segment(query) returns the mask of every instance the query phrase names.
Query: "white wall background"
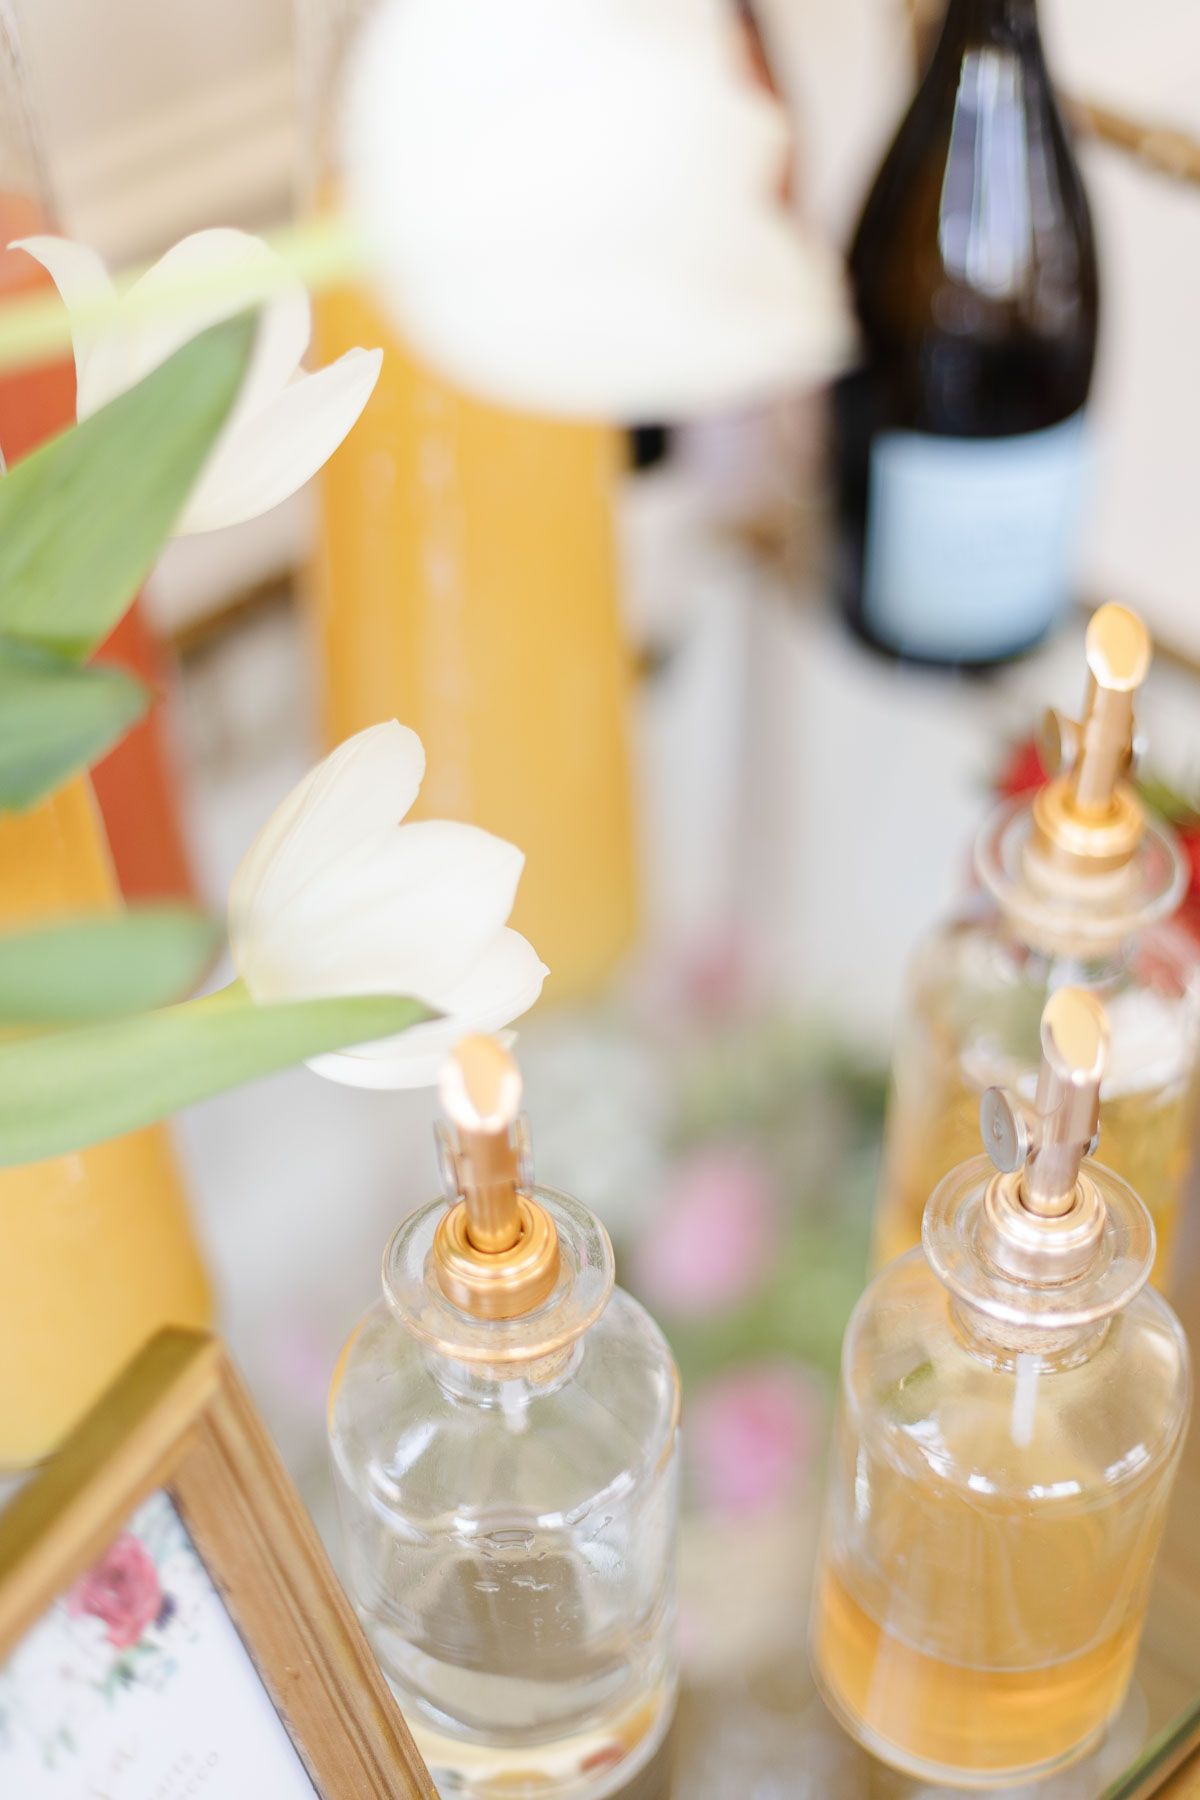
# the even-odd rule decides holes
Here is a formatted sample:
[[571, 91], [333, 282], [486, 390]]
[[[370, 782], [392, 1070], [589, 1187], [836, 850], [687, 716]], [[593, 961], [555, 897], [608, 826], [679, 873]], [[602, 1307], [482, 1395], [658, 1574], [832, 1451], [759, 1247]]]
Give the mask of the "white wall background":
[[150, 253], [196, 225], [214, 222], [256, 223], [279, 213], [288, 203], [294, 127], [291, 0], [18, 0], [35, 90], [63, 210], [73, 226], [113, 257], [134, 258]]

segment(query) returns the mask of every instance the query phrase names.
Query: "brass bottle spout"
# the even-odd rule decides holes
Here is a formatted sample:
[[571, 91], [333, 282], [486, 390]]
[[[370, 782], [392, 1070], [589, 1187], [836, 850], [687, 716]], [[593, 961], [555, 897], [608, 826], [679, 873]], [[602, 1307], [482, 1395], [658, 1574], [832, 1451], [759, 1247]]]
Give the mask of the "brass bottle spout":
[[437, 1279], [445, 1295], [462, 1310], [478, 1318], [509, 1319], [530, 1312], [547, 1298], [559, 1277], [559, 1250], [554, 1223], [530, 1192], [528, 1135], [521, 1110], [522, 1080], [515, 1061], [497, 1040], [480, 1034], [463, 1039], [447, 1062], [439, 1092], [448, 1121], [438, 1128], [445, 1191], [452, 1204], [437, 1228], [433, 1249]]
[[1083, 721], [1079, 728], [1078, 754], [1070, 774], [1074, 807], [1081, 815], [1103, 817], [1110, 811], [1117, 784], [1131, 768], [1134, 754], [1134, 700], [1146, 678], [1152, 658], [1152, 645], [1146, 626], [1136, 613], [1111, 603], [1099, 609], [1090, 622], [1086, 639], [1086, 652], [1089, 674]]
[[1116, 604], [1106, 604], [1092, 616], [1085, 639], [1088, 679], [1082, 721], [1076, 722], [1056, 712], [1048, 713], [1041, 732], [1042, 755], [1054, 778], [1037, 796], [1034, 806], [1036, 856], [1047, 868], [1068, 877], [1084, 872], [1099, 873], [1121, 869], [1132, 859], [1143, 836], [1144, 820], [1141, 806], [1126, 778], [1134, 762], [1134, 709], [1137, 692], [1145, 681], [1153, 655], [1149, 632], [1137, 613]]
[[453, 1158], [456, 1190], [466, 1204], [466, 1237], [474, 1249], [491, 1254], [511, 1249], [520, 1237], [521, 1225], [518, 1196], [520, 1181], [518, 1134], [523, 1083], [514, 1061], [495, 1039], [475, 1034], [461, 1041], [446, 1065], [440, 1085], [441, 1103], [458, 1137], [450, 1154]]
[[1103, 1007], [1091, 992], [1065, 987], [1052, 995], [1043, 1012], [1041, 1024], [1042, 1055], [1033, 1104], [996, 1087], [988, 1090], [981, 1103], [981, 1129], [985, 1146], [1001, 1174], [991, 1183], [985, 1204], [986, 1232], [983, 1246], [990, 1261], [1018, 1279], [1052, 1283], [1073, 1277], [1091, 1262], [1103, 1228], [1103, 1210], [1081, 1166], [1097, 1143], [1101, 1082], [1108, 1051], [1108, 1027]]
[[1035, 1101], [1036, 1133], [1026, 1160], [1021, 1187], [1021, 1199], [1028, 1210], [1044, 1218], [1066, 1213], [1074, 1202], [1081, 1162], [1095, 1144], [1099, 1123], [1100, 1085], [1108, 1048], [1108, 1028], [1103, 1008], [1095, 996], [1081, 989], [1065, 988], [1054, 994], [1043, 1012], [1041, 1024], [1042, 1055]]

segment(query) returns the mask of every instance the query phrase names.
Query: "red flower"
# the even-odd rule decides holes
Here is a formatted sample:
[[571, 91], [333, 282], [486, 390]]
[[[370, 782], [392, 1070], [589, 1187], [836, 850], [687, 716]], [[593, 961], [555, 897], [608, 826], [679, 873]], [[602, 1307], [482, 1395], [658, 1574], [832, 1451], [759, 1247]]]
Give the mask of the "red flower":
[[68, 1609], [72, 1616], [88, 1615], [100, 1619], [107, 1627], [107, 1641], [116, 1648], [128, 1648], [137, 1642], [148, 1625], [156, 1619], [163, 1605], [163, 1597], [153, 1561], [139, 1540], [130, 1533], [123, 1533], [110, 1549], [71, 1589], [68, 1596]]
[[1179, 914], [1180, 923], [1196, 938], [1200, 940], [1200, 820], [1193, 820], [1188, 824], [1178, 826], [1180, 842], [1188, 868], [1189, 882]]
[[[1157, 780], [1148, 783], [1143, 795], [1153, 809], [1164, 815], [1177, 832], [1190, 879], [1178, 915], [1178, 921], [1191, 935], [1200, 940], [1200, 817], [1195, 808], [1195, 801], [1188, 801]], [[1010, 746], [995, 778], [995, 789], [1000, 798], [1014, 799], [1037, 790], [1047, 782], [1049, 775], [1042, 761], [1036, 739], [1031, 737]]]
[[1014, 798], [1042, 787], [1048, 779], [1048, 773], [1043, 764], [1036, 739], [1030, 738], [1013, 745], [996, 778], [996, 788], [1001, 797]]

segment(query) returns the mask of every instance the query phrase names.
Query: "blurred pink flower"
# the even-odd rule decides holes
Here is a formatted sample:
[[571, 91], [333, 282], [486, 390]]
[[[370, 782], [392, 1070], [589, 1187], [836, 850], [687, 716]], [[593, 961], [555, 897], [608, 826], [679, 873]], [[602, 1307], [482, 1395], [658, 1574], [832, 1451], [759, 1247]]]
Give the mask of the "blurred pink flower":
[[716, 936], [689, 958], [682, 971], [682, 1004], [690, 1014], [704, 1018], [721, 1018], [735, 1015], [746, 1003], [750, 982], [748, 947], [742, 933], [730, 930]]
[[760, 1156], [732, 1144], [694, 1151], [672, 1170], [662, 1208], [634, 1249], [635, 1284], [646, 1299], [679, 1316], [729, 1308], [748, 1297], [766, 1275], [777, 1238], [775, 1200], [769, 1167]]
[[272, 1371], [290, 1401], [296, 1404], [306, 1418], [312, 1416], [312, 1408], [323, 1405], [329, 1382], [329, 1345], [306, 1318], [289, 1317], [277, 1322], [267, 1346]]
[[147, 1627], [156, 1619], [164, 1602], [153, 1560], [139, 1540], [130, 1533], [123, 1533], [105, 1554], [70, 1589], [67, 1604], [70, 1616], [91, 1615], [106, 1624], [108, 1643], [122, 1650], [136, 1644]]
[[689, 1396], [685, 1442], [700, 1506], [739, 1514], [765, 1508], [788, 1498], [809, 1471], [820, 1446], [823, 1397], [814, 1380], [795, 1364], [780, 1362], [744, 1366], [719, 1377]]

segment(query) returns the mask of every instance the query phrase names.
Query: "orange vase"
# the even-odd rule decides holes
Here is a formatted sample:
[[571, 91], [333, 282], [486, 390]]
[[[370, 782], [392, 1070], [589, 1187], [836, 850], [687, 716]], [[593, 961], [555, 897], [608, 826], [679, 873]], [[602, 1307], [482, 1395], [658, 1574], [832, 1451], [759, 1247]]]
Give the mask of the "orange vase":
[[[206, 1324], [210, 1316], [209, 1290], [166, 1131], [155, 1127], [67, 1156], [0, 1171], [0, 1469], [24, 1467], [47, 1454], [144, 1341], [163, 1323]], [[81, 776], [26, 813], [0, 813], [0, 931], [121, 904], [108, 847], [90, 784]], [[44, 231], [52, 215], [29, 109], [21, 50], [8, 8], [0, 6], [0, 160], [7, 186], [0, 193], [0, 301], [49, 285], [45, 271], [25, 253], [4, 248], [12, 239]], [[39, 367], [0, 375], [0, 449], [10, 465], [74, 419], [75, 373], [69, 356]], [[168, 786], [142, 776], [154, 759], [153, 725], [126, 756], [127, 780], [143, 798], [126, 809], [117, 848], [132, 888], [150, 843], [178, 841]], [[181, 851], [173, 865], [175, 877], [185, 865]]]
[[[133, 1353], [163, 1324], [205, 1325], [211, 1318], [210, 1292], [166, 1130], [155, 1126], [70, 1155], [0, 1171], [0, 1468], [24, 1467], [48, 1454]], [[0, 814], [0, 929], [120, 904], [98, 812], [87, 779], [77, 777], [29, 812]]]
[[[159, 701], [92, 772], [120, 885], [127, 898], [192, 897], [195, 887], [180, 827], [173, 770]], [[0, 373], [0, 451], [7, 467], [73, 422], [75, 415], [75, 375], [70, 357], [26, 370]], [[25, 194], [0, 191], [0, 301], [54, 287], [46, 271], [24, 252], [2, 248], [15, 239], [51, 229], [44, 203]], [[166, 679], [166, 662], [145, 621], [139, 601], [135, 602], [98, 654], [101, 661], [117, 662], [161, 691]]]

